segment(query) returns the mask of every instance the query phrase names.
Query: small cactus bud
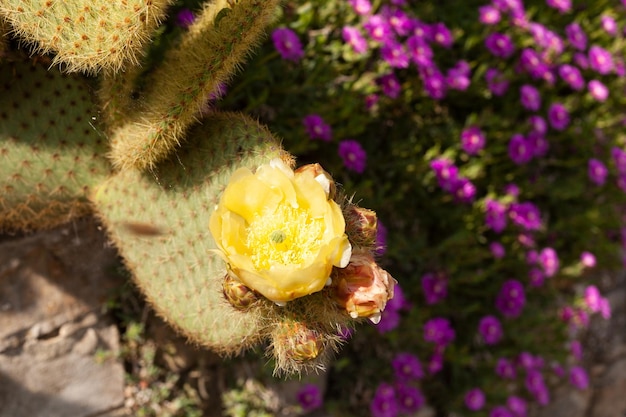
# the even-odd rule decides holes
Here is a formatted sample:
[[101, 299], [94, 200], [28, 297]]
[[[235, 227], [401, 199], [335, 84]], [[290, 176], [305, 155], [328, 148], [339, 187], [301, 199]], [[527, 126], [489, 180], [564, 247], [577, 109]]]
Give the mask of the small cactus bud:
[[371, 247], [376, 244], [377, 228], [377, 218], [376, 213], [372, 210], [360, 207], [354, 204], [350, 203], [343, 209], [344, 216], [346, 223], [346, 233], [353, 244], [362, 247]]
[[369, 252], [365, 251], [353, 252], [351, 260], [347, 267], [342, 269], [336, 269], [337, 276], [333, 280], [334, 298], [336, 303], [347, 311], [352, 318], [367, 318], [377, 324], [387, 303], [393, 296], [395, 281], [390, 274], [378, 266]]
[[314, 178], [317, 182], [321, 184], [325, 191], [328, 199], [334, 199], [336, 194], [336, 186], [334, 180], [330, 174], [322, 168], [320, 164], [317, 163], [313, 164], [308, 164], [301, 167], [295, 170], [295, 173], [310, 173]]
[[257, 295], [249, 288], [234, 278], [229, 274], [227, 274], [224, 279], [223, 284], [223, 293], [227, 301], [235, 308], [239, 310], [245, 310], [251, 307], [258, 299]]
[[287, 352], [291, 359], [298, 362], [303, 362], [312, 360], [318, 357], [323, 349], [323, 344], [316, 332], [305, 327], [300, 326], [297, 330], [297, 334], [290, 349]]

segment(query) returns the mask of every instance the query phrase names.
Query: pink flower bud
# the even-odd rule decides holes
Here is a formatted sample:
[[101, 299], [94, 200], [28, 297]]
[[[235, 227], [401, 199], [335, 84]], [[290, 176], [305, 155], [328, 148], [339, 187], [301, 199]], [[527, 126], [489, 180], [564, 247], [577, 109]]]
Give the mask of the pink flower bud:
[[346, 233], [353, 244], [362, 247], [371, 247], [376, 243], [377, 233], [377, 218], [376, 213], [372, 210], [366, 209], [351, 203], [344, 207], [343, 212], [346, 223]]

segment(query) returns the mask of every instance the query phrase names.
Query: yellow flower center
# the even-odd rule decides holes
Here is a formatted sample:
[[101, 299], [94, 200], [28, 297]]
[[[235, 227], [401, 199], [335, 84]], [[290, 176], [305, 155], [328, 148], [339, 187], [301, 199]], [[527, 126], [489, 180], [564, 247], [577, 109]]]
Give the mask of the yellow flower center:
[[267, 270], [273, 265], [289, 265], [300, 264], [305, 260], [315, 256], [320, 247], [320, 243], [324, 228], [323, 218], [312, 218], [308, 210], [301, 208], [294, 208], [288, 205], [280, 205], [275, 212], [268, 212], [256, 216], [248, 226], [247, 231], [246, 247], [248, 248], [254, 267], [260, 270]]

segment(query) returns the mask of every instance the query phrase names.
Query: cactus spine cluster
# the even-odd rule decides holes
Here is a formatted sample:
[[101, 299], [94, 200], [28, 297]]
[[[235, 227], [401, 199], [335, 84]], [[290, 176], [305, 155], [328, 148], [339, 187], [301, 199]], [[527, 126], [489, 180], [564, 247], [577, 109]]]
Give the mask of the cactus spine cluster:
[[295, 373], [320, 367], [341, 342], [340, 331], [355, 322], [332, 298], [333, 286], [280, 307], [229, 278], [228, 265], [218, 253], [208, 227], [210, 217], [233, 172], [242, 167], [253, 169], [278, 157], [293, 168], [293, 160], [264, 126], [241, 114], [215, 112], [204, 107], [209, 95], [229, 80], [264, 33], [276, 13], [280, 0], [207, 0], [191, 26], [169, 42], [160, 60], [149, 60], [152, 42], [171, 9], [171, 0], [77, 0], [69, 2], [50, 0], [0, 0], [0, 28], [10, 40], [0, 46], [0, 78], [4, 90], [0, 98], [0, 231], [11, 232], [49, 228], [90, 212], [100, 219], [138, 285], [158, 313], [194, 343], [230, 355], [266, 342], [278, 373]]

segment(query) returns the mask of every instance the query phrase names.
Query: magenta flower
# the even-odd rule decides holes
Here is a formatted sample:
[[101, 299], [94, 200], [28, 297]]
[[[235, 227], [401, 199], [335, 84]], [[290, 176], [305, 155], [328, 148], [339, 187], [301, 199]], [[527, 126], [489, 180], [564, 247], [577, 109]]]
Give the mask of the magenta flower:
[[440, 187], [449, 192], [453, 191], [453, 187], [456, 182], [458, 178], [458, 168], [454, 165], [452, 161], [444, 157], [440, 157], [431, 161], [430, 166], [434, 172], [438, 181]]
[[[376, 255], [381, 256], [385, 254], [387, 247], [387, 232], [388, 234], [387, 228], [379, 218], [377, 224], [377, 228], [375, 244], [375, 249]], [[396, 285], [395, 289], [398, 289], [400, 286]], [[395, 293], [394, 296], [395, 299]]]
[[457, 90], [462, 91], [466, 90], [470, 83], [470, 69], [469, 65], [466, 61], [460, 60], [462, 61], [458, 61], [456, 65], [448, 70], [446, 76], [446, 82], [449, 88]]
[[507, 400], [506, 405], [510, 411], [512, 411], [515, 417], [527, 417], [527, 401], [522, 398], [517, 396], [511, 395]]
[[600, 161], [596, 159], [591, 158], [588, 163], [588, 175], [590, 180], [597, 185], [600, 186], [604, 184], [608, 175], [608, 170], [606, 166]]
[[419, 67], [430, 67], [433, 63], [433, 52], [427, 41], [422, 37], [414, 35], [407, 39], [406, 44], [409, 54], [413, 62]]
[[342, 36], [344, 41], [351, 46], [356, 53], [361, 54], [365, 53], [368, 47], [366, 39], [364, 38], [359, 29], [355, 27], [345, 26], [342, 30]]
[[537, 287], [541, 287], [544, 283], [546, 278], [546, 275], [542, 269], [535, 267], [534, 267], [529, 270], [528, 276], [529, 274], [529, 282], [531, 286], [537, 288]]
[[583, 266], [587, 268], [592, 268], [596, 266], [596, 258], [594, 254], [590, 252], [586, 251], [585, 251], [581, 253], [580, 260]]
[[348, 2], [352, 7], [355, 12], [359, 15], [366, 15], [370, 13], [372, 8], [372, 6], [369, 0], [348, 0]]
[[452, 193], [454, 194], [457, 202], [466, 203], [470, 203], [474, 200], [476, 193], [476, 188], [470, 180], [466, 178], [460, 177], [453, 185]]
[[492, 5], [487, 5], [479, 7], [479, 21], [486, 25], [492, 25], [496, 24], [500, 21], [501, 17], [500, 11]]
[[321, 393], [319, 389], [316, 385], [312, 384], [305, 384], [297, 393], [297, 399], [300, 405], [304, 411], [312, 410], [318, 408], [322, 405], [322, 397]]
[[535, 133], [539, 135], [545, 135], [548, 129], [546, 120], [542, 116], [536, 115], [531, 115], [528, 119], [530, 126], [530, 133]]
[[542, 223], [539, 209], [531, 202], [525, 202], [523, 203], [511, 203], [509, 210], [509, 217], [513, 223], [529, 231], [534, 230], [540, 230]]
[[602, 75], [606, 75], [610, 73], [613, 69], [613, 58], [610, 52], [601, 47], [597, 45], [592, 45], [588, 52], [589, 64], [591, 69]]
[[301, 43], [298, 37], [294, 31], [286, 27], [282, 27], [274, 30], [271, 36], [275, 47], [283, 59], [296, 62], [300, 60], [304, 55]]
[[424, 377], [424, 373], [421, 362], [418, 357], [410, 353], [399, 353], [392, 359], [392, 365], [397, 380], [404, 382], [409, 382], [418, 380]]
[[484, 392], [479, 388], [473, 388], [466, 393], [464, 398], [464, 402], [467, 408], [472, 411], [477, 411], [483, 408], [485, 404], [485, 400], [486, 400]]
[[330, 125], [326, 124], [322, 118], [322, 117], [317, 114], [311, 114], [304, 117], [302, 121], [308, 134], [311, 139], [319, 139], [325, 141], [330, 141], [332, 137], [332, 131]]
[[419, 20], [419, 19], [414, 18], [412, 24], [413, 22], [413, 29], [412, 33], [413, 35], [426, 41], [432, 41], [433, 33], [432, 27], [428, 24]]
[[402, 288], [399, 284], [396, 284], [394, 288], [394, 297], [386, 303], [385, 311], [393, 310], [397, 311], [404, 310], [408, 311], [413, 307], [412, 303], [407, 299]]
[[534, 151], [532, 148], [530, 143], [522, 134], [516, 133], [511, 138], [509, 142], [508, 148], [508, 152], [509, 156], [514, 163], [518, 165], [522, 165], [528, 163], [532, 159]]
[[381, 87], [383, 94], [393, 99], [397, 98], [401, 92], [401, 86], [399, 81], [396, 75], [392, 72], [382, 76], [378, 78], [377, 82]]
[[506, 358], [499, 358], [496, 364], [495, 371], [497, 376], [504, 379], [516, 379], [516, 370], [514, 365], [512, 361]]
[[565, 106], [560, 103], [554, 103], [549, 106], [548, 112], [548, 120], [550, 124], [553, 129], [561, 131], [565, 129], [570, 123], [570, 118], [569, 113]]
[[445, 97], [447, 90], [447, 86], [445, 77], [440, 73], [438, 69], [433, 70], [428, 72], [424, 71], [420, 71], [420, 76], [423, 82], [424, 91], [433, 99], [438, 100], [442, 99]]
[[367, 32], [371, 39], [383, 43], [393, 38], [394, 36], [393, 30], [389, 23], [383, 16], [379, 15], [371, 15], [363, 25], [363, 27]]
[[545, 247], [540, 253], [538, 258], [538, 262], [540, 266], [541, 266], [547, 277], [551, 277], [555, 275], [559, 268], [559, 259], [557, 254], [555, 250], [550, 247]]
[[564, 14], [572, 10], [572, 4], [571, 0], [546, 0], [546, 4], [550, 7], [551, 7], [557, 10], [562, 14]]
[[496, 307], [505, 317], [512, 318], [518, 317], [521, 313], [526, 301], [525, 293], [523, 285], [518, 281], [514, 279], [510, 279], [505, 281], [500, 290], [496, 298]]
[[408, 414], [412, 415], [422, 408], [426, 401], [426, 400], [419, 388], [404, 384], [397, 384], [396, 389], [396, 396], [398, 408], [400, 413]]
[[398, 36], [404, 37], [409, 35], [413, 28], [413, 24], [410, 17], [402, 10], [398, 8], [390, 10], [386, 8], [385, 14], [387, 15], [388, 21], [391, 26]]
[[515, 48], [511, 39], [508, 35], [500, 33], [491, 33], [485, 40], [485, 45], [487, 48], [494, 56], [505, 59], [510, 57], [515, 52]]
[[585, 85], [585, 81], [579, 69], [571, 65], [567, 64], [562, 64], [564, 65], [559, 66], [558, 71], [560, 77], [574, 90], [579, 91], [583, 89]]
[[603, 318], [607, 320], [611, 318], [612, 311], [611, 307], [610, 302], [607, 298], [603, 297], [600, 301], [600, 313]]
[[565, 26], [565, 32], [568, 42], [576, 49], [580, 51], [585, 51], [587, 47], [587, 38], [586, 34], [582, 28], [578, 23], [574, 22]]
[[531, 132], [527, 134], [526, 140], [530, 147], [532, 151], [532, 157], [544, 157], [547, 153], [549, 149], [549, 143], [543, 134], [540, 134], [535, 132]]
[[428, 342], [434, 343], [439, 346], [444, 346], [450, 343], [455, 337], [455, 330], [452, 328], [448, 319], [440, 317], [435, 318], [431, 319], [424, 324], [424, 340]]
[[444, 23], [440, 22], [432, 25], [432, 40], [436, 43], [446, 48], [448, 48], [452, 45], [453, 41], [452, 35], [450, 31]]
[[606, 101], [609, 95], [609, 91], [607, 87], [600, 81], [596, 79], [590, 80], [587, 86], [590, 94], [596, 101], [602, 102]]
[[386, 308], [381, 314], [381, 318], [380, 322], [376, 325], [376, 329], [380, 334], [384, 334], [389, 332], [397, 328], [400, 323], [401, 317], [398, 311], [392, 309]]
[[535, 398], [541, 405], [547, 405], [549, 402], [549, 394], [548, 389], [543, 376], [539, 370], [532, 369], [527, 372], [525, 379], [525, 384], [526, 388]]
[[501, 340], [503, 335], [503, 331], [502, 326], [499, 320], [495, 316], [489, 315], [485, 316], [480, 320], [478, 328], [480, 334], [486, 345], [492, 345], [496, 344]]
[[370, 403], [370, 410], [373, 417], [394, 417], [399, 413], [399, 409], [395, 389], [389, 384], [385, 383], [381, 383], [378, 387]]
[[491, 92], [493, 94], [497, 96], [501, 96], [505, 94], [509, 86], [509, 82], [500, 71], [494, 68], [490, 68], [486, 70], [485, 76], [488, 88]]
[[525, 84], [520, 87], [520, 99], [522, 106], [528, 110], [535, 111], [539, 110], [541, 106], [541, 96], [538, 89], [533, 86], [528, 84]]
[[586, 307], [592, 312], [599, 312], [601, 308], [601, 301], [602, 297], [598, 289], [595, 285], [590, 285], [585, 288], [584, 295], [584, 299]]
[[437, 274], [429, 273], [424, 275], [421, 279], [421, 283], [425, 298], [427, 304], [432, 305], [437, 303], [441, 301], [446, 298], [447, 294], [447, 281], [446, 276], [442, 274]]
[[575, 340], [570, 343], [570, 351], [575, 360], [580, 361], [578, 362], [582, 361], [583, 357], [583, 348], [581, 343], [579, 340]]
[[604, 31], [611, 36], [615, 36], [617, 34], [618, 28], [617, 24], [614, 18], [608, 15], [604, 15], [602, 16], [601, 17], [601, 26]]
[[490, 250], [495, 259], [500, 259], [504, 257], [506, 253], [506, 251], [504, 247], [501, 243], [497, 242], [492, 242], [489, 246]]
[[409, 56], [406, 51], [404, 45], [398, 42], [390, 40], [383, 44], [380, 50], [380, 54], [384, 61], [388, 63], [390, 67], [395, 68], [407, 68], [409, 65]]
[[525, 48], [521, 51], [519, 62], [520, 68], [526, 72], [530, 75], [535, 79], [544, 79], [546, 75], [550, 73], [548, 65], [544, 62], [542, 56], [538, 52], [533, 49], [529, 48]]
[[365, 171], [367, 154], [360, 144], [360, 143], [354, 140], [345, 140], [339, 143], [339, 148], [338, 152], [343, 161], [345, 167], [350, 170], [358, 173], [362, 173]]
[[484, 132], [482, 132], [478, 126], [470, 126], [461, 131], [461, 145], [463, 150], [470, 155], [474, 155], [484, 148], [486, 140]]
[[589, 380], [588, 375], [585, 369], [580, 366], [573, 366], [570, 370], [570, 379], [569, 377], [570, 382], [574, 387], [578, 389], [583, 390], [587, 389], [589, 385]]
[[497, 233], [501, 233], [506, 227], [507, 222], [506, 213], [506, 206], [503, 204], [495, 200], [487, 199], [485, 206], [485, 222], [488, 227]]

